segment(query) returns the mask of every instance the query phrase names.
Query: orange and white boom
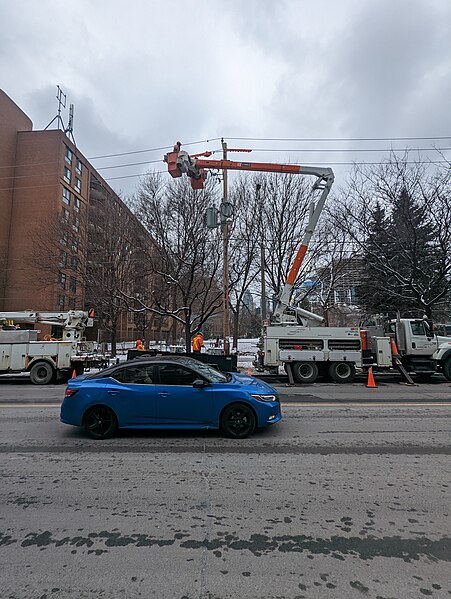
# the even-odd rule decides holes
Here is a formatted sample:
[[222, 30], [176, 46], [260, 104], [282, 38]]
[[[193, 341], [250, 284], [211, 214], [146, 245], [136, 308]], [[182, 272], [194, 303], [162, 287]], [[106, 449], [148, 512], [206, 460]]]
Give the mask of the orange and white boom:
[[[164, 160], [168, 165], [168, 172], [173, 178], [181, 177], [184, 173], [191, 178], [191, 185], [193, 189], [203, 189], [206, 176], [205, 169], [241, 170], [245, 171], [281, 173], [317, 176], [313, 189], [321, 192], [317, 203], [313, 199], [310, 205], [309, 218], [302, 241], [284, 286], [279, 295], [272, 321], [280, 323], [286, 319], [286, 314], [294, 284], [305, 256], [310, 241], [319, 219], [334, 180], [334, 174], [331, 168], [270, 163], [243, 162], [224, 160], [199, 159], [195, 156], [190, 156], [187, 152], [180, 149], [181, 143], [177, 141], [173, 151], [165, 155]], [[302, 317], [316, 325], [324, 319], [300, 308], [290, 308], [290, 312]], [[208, 157], [211, 153], [205, 153]]]

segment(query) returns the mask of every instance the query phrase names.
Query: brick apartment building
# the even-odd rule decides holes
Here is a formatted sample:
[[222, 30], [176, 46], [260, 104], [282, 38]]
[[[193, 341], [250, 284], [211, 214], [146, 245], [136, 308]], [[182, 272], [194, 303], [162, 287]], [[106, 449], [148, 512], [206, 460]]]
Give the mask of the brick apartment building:
[[[0, 89], [0, 311], [38, 310], [43, 311], [96, 308], [95, 290], [87, 289], [85, 273], [97, 259], [90, 251], [95, 247], [98, 253], [99, 239], [95, 239], [96, 227], [92, 226], [93, 209], [98, 214], [99, 203], [109, 202], [105, 214], [114, 211], [126, 217], [122, 219], [144, 239], [148, 234], [131, 212], [63, 131], [58, 129], [34, 131], [31, 119]], [[136, 339], [137, 328], [134, 315], [123, 311], [118, 320], [118, 342]], [[139, 291], [143, 294], [143, 280], [139, 281], [135, 290], [133, 278], [127, 283], [130, 294]], [[159, 323], [159, 336], [166, 337], [166, 327]], [[42, 326], [42, 334], [51, 332]], [[107, 340], [105, 333], [102, 340]]]

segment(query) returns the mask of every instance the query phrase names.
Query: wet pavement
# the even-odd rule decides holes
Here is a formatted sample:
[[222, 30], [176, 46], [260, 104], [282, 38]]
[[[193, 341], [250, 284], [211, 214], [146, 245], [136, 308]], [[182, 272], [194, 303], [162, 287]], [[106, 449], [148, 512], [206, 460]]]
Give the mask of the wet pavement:
[[236, 598], [388, 598], [450, 597], [449, 571], [451, 558], [450, 523], [450, 409], [446, 406], [384, 405], [286, 406], [284, 420], [244, 441], [226, 440], [217, 432], [121, 432], [117, 438], [96, 443], [77, 429], [59, 424], [57, 407], [0, 408], [0, 562], [3, 567], [1, 596], [9, 599], [108, 598], [217, 599]]

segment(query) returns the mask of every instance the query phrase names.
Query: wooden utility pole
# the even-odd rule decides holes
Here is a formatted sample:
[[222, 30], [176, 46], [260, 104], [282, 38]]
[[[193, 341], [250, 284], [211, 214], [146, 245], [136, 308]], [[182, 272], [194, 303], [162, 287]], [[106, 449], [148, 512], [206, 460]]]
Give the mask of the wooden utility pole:
[[[230, 353], [229, 342], [230, 331], [229, 322], [229, 287], [228, 264], [229, 223], [225, 218], [222, 225], [223, 239], [223, 294], [224, 298], [223, 313], [223, 331], [224, 355], [228, 355]], [[227, 169], [223, 169], [223, 197], [222, 204], [224, 205], [228, 203], [228, 190]], [[222, 137], [221, 141], [223, 152], [223, 159], [227, 161], [227, 144]], [[220, 212], [224, 214], [225, 210]]]
[[261, 311], [262, 325], [267, 318], [266, 311], [266, 297], [265, 274], [265, 258], [263, 230], [263, 226], [261, 226], [261, 221], [263, 213], [263, 206], [260, 198], [260, 194], [261, 184], [257, 183], [256, 188], [257, 201], [256, 203], [260, 212], [260, 238], [261, 278]]

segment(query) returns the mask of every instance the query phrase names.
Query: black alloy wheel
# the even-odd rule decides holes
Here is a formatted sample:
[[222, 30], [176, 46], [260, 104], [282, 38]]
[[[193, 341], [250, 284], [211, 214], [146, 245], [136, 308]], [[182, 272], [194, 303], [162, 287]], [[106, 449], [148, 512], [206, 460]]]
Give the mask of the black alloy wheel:
[[112, 437], [116, 431], [118, 427], [116, 415], [114, 413], [110, 408], [103, 406], [96, 406], [90, 409], [89, 409], [84, 418], [84, 427], [87, 433], [94, 439], [107, 439]]
[[253, 433], [256, 427], [256, 419], [253, 410], [245, 404], [232, 404], [226, 407], [221, 418], [221, 427], [225, 435], [228, 437], [236, 439], [244, 439]]

